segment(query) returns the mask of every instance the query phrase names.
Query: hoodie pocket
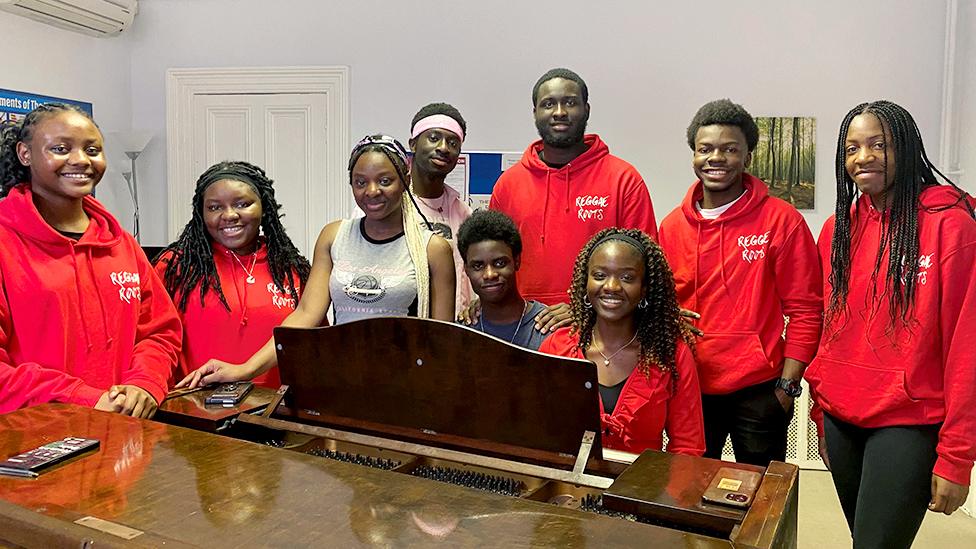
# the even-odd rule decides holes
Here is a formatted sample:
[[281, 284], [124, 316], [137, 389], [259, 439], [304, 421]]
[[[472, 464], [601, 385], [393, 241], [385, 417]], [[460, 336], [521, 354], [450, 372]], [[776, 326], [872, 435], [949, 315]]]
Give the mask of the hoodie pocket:
[[907, 389], [905, 371], [898, 369], [886, 369], [870, 367], [826, 358], [818, 357], [818, 367], [809, 377], [820, 399], [824, 401], [827, 409], [841, 420], [857, 424], [868, 424], [882, 417], [901, 417], [912, 418], [921, 413], [924, 407], [924, 401], [912, 398]]
[[773, 370], [757, 332], [737, 332], [708, 333], [695, 344], [695, 355], [703, 392], [713, 394], [731, 392], [769, 379]]

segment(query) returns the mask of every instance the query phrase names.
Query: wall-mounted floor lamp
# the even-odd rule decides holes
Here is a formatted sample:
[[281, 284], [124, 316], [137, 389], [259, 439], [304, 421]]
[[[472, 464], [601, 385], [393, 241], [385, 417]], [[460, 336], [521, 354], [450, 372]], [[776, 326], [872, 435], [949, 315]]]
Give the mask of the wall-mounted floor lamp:
[[136, 160], [146, 147], [153, 137], [151, 132], [130, 131], [132, 132], [119, 132], [113, 136], [118, 140], [123, 151], [130, 161], [130, 170], [122, 173], [127, 185], [134, 206], [133, 221], [133, 235], [141, 244], [140, 229], [140, 212], [139, 205]]

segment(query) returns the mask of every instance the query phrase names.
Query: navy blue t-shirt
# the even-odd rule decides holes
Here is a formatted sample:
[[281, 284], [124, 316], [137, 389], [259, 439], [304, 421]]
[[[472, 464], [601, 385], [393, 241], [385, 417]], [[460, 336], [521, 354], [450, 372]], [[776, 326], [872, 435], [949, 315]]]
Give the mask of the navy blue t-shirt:
[[[529, 301], [528, 311], [523, 315], [520, 326], [518, 321], [508, 324], [494, 324], [484, 320], [483, 316], [471, 328], [475, 329], [524, 348], [536, 351], [548, 334], [543, 334], [536, 330], [534, 319], [546, 306], [536, 301]], [[518, 325], [518, 333], [514, 332]]]

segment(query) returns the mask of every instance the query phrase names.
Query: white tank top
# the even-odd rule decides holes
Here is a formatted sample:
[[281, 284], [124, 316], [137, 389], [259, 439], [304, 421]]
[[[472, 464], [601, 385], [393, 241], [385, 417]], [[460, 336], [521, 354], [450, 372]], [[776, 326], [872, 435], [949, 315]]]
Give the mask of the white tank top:
[[[375, 240], [367, 237], [363, 228], [364, 218], [342, 220], [331, 249], [333, 266], [329, 284], [336, 325], [367, 318], [386, 316], [417, 316], [417, 287], [415, 266], [410, 256], [403, 233], [385, 240]], [[424, 246], [426, 247], [432, 234], [424, 231]]]

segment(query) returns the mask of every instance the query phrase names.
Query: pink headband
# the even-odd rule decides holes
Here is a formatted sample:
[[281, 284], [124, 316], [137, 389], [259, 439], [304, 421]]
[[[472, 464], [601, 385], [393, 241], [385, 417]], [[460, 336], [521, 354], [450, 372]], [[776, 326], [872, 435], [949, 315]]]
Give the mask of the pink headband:
[[435, 114], [426, 117], [420, 120], [413, 126], [411, 139], [417, 138], [420, 134], [429, 129], [436, 128], [447, 130], [456, 134], [463, 143], [464, 137], [464, 133], [459, 123], [449, 116], [441, 114]]

